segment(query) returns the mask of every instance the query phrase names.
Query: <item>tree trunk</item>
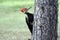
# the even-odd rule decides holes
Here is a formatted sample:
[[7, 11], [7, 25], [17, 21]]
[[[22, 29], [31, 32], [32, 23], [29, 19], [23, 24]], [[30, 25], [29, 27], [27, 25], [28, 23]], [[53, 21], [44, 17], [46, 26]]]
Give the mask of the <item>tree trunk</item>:
[[58, 0], [35, 0], [34, 14], [34, 19], [33, 32], [32, 40], [57, 40], [57, 29], [58, 15]]

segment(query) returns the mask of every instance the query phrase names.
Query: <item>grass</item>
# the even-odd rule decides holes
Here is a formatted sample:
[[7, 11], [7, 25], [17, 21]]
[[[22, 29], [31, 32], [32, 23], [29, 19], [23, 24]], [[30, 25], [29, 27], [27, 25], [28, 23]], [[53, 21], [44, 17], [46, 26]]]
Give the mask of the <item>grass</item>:
[[[28, 1], [26, 0], [26, 1], [20, 1], [20, 0], [18, 0], [18, 1], [14, 0], [12, 1], [12, 0], [3, 0], [2, 2], [0, 2], [0, 40], [27, 40], [28, 38], [30, 38], [30, 32], [29, 32], [28, 28], [25, 22], [25, 15], [20, 12], [20, 9], [25, 7], [30, 7], [30, 6], [33, 6], [33, 4], [32, 4], [33, 2], [31, 2], [31, 4], [30, 4], [30, 2], [29, 2], [26, 4], [26, 1]], [[25, 4], [26, 4], [26, 5]], [[32, 5], [31, 5], [32, 4]]]
[[[28, 38], [30, 38], [30, 33], [27, 26], [25, 22], [25, 15], [24, 14], [20, 12], [20, 10], [21, 8], [27, 7], [27, 8], [29, 7], [32, 6], [32, 9], [29, 10], [32, 13], [33, 13], [33, 8], [34, 8], [34, 1], [33, 0], [30, 0], [28, 1], [28, 0], [0, 0], [0, 40], [27, 40]], [[60, 27], [59, 26], [60, 26], [60, 14], [59, 14], [59, 17], [58, 18], [59, 18], [59, 23], [58, 23], [58, 33], [60, 37]], [[60, 13], [60, 10], [59, 10], [59, 13]], [[59, 8], [60, 9], [60, 7]], [[58, 40], [60, 39], [60, 38]], [[59, 2], [60, 2], [60, 1]], [[60, 6], [60, 5], [59, 5]]]

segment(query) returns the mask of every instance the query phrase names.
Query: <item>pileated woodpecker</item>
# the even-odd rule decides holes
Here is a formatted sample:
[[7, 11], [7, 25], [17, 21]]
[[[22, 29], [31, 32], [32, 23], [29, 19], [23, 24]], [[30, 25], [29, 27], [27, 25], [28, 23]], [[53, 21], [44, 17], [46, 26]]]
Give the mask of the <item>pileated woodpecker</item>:
[[22, 13], [26, 14], [27, 17], [25, 18], [26, 22], [27, 25], [32, 35], [33, 25], [33, 18], [34, 20], [33, 16], [35, 16], [27, 11], [32, 7], [29, 8], [27, 9], [28, 8], [24, 8], [20, 10]]

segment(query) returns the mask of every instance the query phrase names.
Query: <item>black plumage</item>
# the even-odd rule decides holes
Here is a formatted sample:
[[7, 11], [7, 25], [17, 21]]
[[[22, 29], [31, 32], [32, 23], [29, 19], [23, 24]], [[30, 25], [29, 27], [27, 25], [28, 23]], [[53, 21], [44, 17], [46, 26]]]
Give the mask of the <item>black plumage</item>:
[[26, 16], [27, 15], [26, 19], [26, 23], [32, 35], [33, 25], [33, 21], [34, 17], [33, 19], [33, 14], [29, 13], [30, 12], [25, 12]]

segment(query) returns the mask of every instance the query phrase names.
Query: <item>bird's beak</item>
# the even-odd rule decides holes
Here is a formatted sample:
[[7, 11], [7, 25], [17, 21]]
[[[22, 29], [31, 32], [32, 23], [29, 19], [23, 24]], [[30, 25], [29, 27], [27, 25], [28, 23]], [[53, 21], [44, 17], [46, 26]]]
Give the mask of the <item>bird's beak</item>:
[[26, 12], [30, 9], [33, 7], [29, 7], [26, 11]]

